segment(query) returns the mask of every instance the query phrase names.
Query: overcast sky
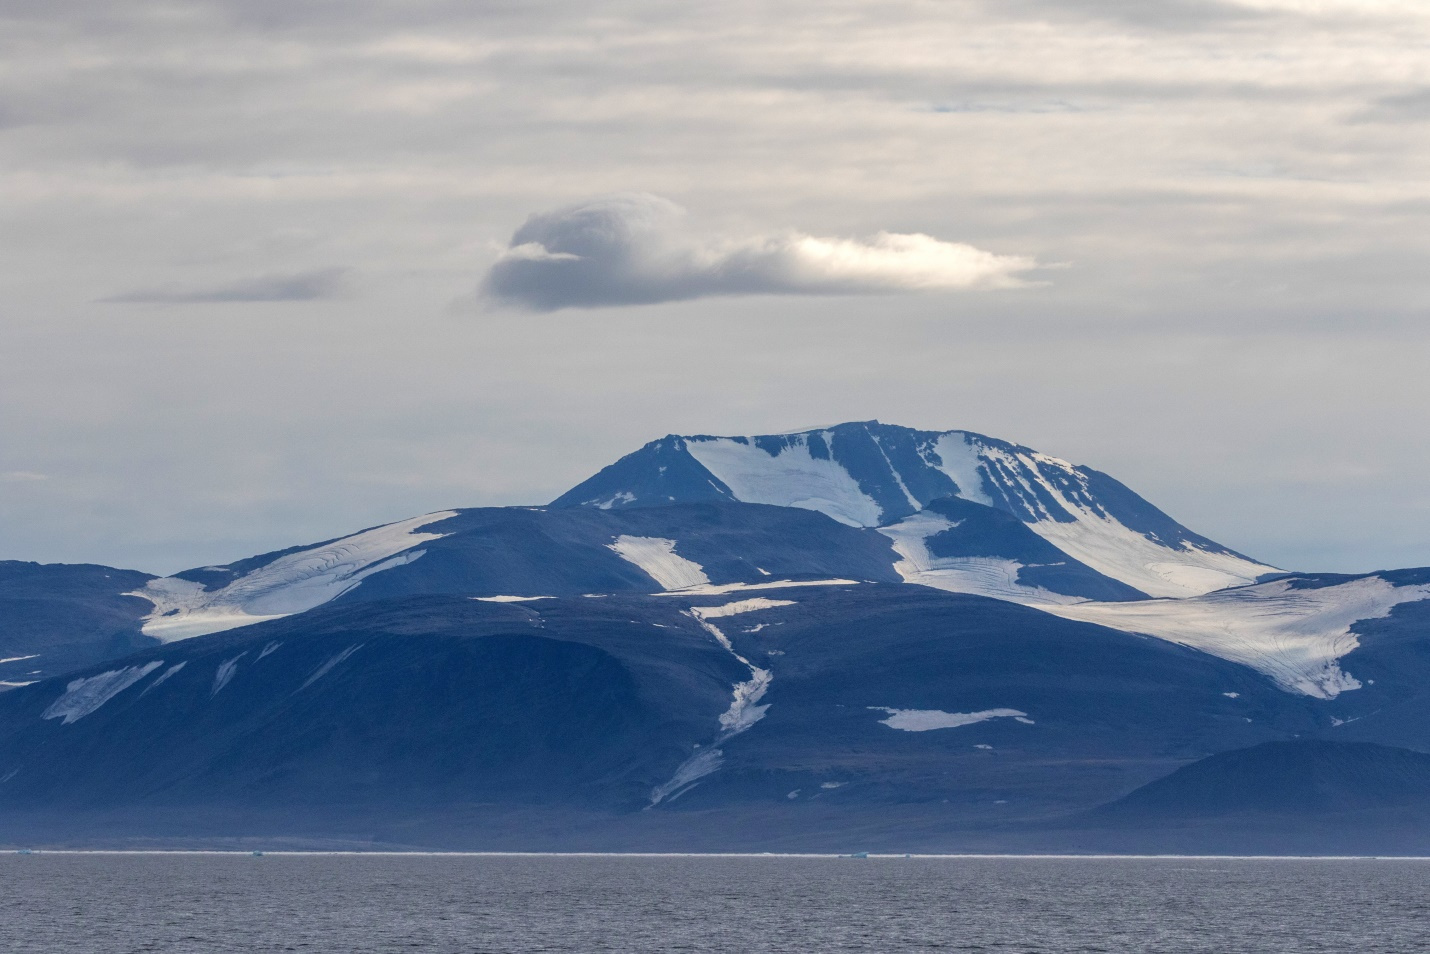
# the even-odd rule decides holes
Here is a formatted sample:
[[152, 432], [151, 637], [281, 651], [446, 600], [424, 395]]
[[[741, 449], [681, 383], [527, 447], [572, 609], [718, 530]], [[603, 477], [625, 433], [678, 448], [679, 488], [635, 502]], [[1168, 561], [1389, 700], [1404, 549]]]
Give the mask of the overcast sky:
[[1430, 563], [1430, 266], [1430, 5], [1373, 0], [1033, 0], [675, 4], [409, 0], [0, 3], [0, 558], [109, 563], [155, 571], [222, 562], [444, 507], [544, 502], [619, 456], [664, 433], [761, 433], [861, 419], [984, 432], [1110, 472], [1193, 529], [1275, 565], [1349, 571]]

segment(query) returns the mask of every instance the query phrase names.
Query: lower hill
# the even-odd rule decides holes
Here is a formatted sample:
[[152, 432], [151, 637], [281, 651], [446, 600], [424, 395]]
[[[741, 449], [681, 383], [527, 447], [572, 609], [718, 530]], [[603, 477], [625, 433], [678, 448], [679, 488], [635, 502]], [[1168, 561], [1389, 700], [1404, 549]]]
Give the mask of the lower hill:
[[427, 595], [331, 604], [305, 613], [152, 648], [0, 695], [0, 841], [16, 844], [213, 843], [214, 839], [259, 838], [483, 849], [915, 850], [1024, 849], [1050, 843], [1019, 832], [1098, 805], [1209, 753], [1330, 729], [1317, 700], [1285, 693], [1251, 669], [1175, 644], [1063, 619], [1007, 602], [898, 584], [768, 583], [652, 595], [525, 599]]
[[1270, 742], [1244, 749], [1220, 753], [1198, 761], [1146, 785], [1095, 813], [1105, 819], [1139, 822], [1292, 817], [1303, 820], [1315, 816], [1372, 812], [1410, 807], [1430, 810], [1430, 754], [1378, 744], [1308, 739]]
[[1043, 849], [1182, 854], [1286, 855], [1430, 855], [1430, 754], [1378, 744], [1315, 739], [1270, 742], [1217, 754], [1187, 765], [1107, 805], [1055, 822], [1029, 842]]

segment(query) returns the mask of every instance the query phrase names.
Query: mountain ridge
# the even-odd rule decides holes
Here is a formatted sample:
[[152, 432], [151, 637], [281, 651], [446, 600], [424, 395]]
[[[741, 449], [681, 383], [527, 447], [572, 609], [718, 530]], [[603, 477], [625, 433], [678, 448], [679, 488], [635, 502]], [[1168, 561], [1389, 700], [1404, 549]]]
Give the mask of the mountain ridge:
[[791, 434], [731, 437], [667, 435], [618, 460], [552, 501], [551, 507], [591, 506], [606, 509], [702, 500], [729, 499], [818, 510], [850, 526], [887, 527], [922, 511], [935, 500], [952, 496], [1011, 514], [1069, 556], [1107, 576], [1151, 596], [1188, 596], [1257, 580], [1279, 571], [1185, 528], [1112, 477], [1013, 443], [962, 430], [924, 431], [869, 420]]

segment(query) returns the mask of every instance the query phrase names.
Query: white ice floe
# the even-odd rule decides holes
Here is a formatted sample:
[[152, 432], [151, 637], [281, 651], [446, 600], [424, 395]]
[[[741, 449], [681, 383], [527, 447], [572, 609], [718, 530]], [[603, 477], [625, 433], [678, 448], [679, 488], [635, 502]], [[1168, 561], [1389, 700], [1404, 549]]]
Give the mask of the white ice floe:
[[422, 543], [440, 538], [446, 534], [416, 532], [423, 527], [455, 515], [454, 511], [444, 511], [385, 525], [317, 547], [282, 556], [216, 590], [208, 590], [201, 584], [173, 577], [150, 580], [144, 588], [129, 594], [149, 599], [155, 607], [142, 626], [143, 632], [166, 642], [212, 633], [305, 611], [331, 601], [356, 586], [370, 575], [417, 560], [424, 551], [412, 549]]
[[718, 746], [755, 725], [767, 712], [769, 704], [759, 705], [768, 690], [773, 677], [770, 671], [756, 666], [736, 651], [726, 634], [709, 620], [790, 605], [792, 601], [772, 600], [756, 598], [715, 606], [690, 608], [689, 615], [729, 653], [750, 671], [750, 678], [733, 686], [731, 705], [718, 718], [720, 729], [712, 745], [691, 756], [677, 770], [671, 779], [652, 790], [648, 807], [678, 796], [702, 778], [718, 770], [722, 761], [722, 752]]
[[900, 709], [885, 707], [867, 707], [873, 710], [888, 713], [888, 717], [880, 720], [882, 724], [901, 731], [919, 732], [958, 727], [974, 724], [998, 718], [1012, 718], [1025, 724], [1034, 724], [1025, 712], [1009, 708], [998, 708], [968, 713], [953, 713], [937, 710]]
[[1236, 692], [1223, 692], [1222, 695], [1228, 698], [1233, 699], [1239, 698], [1240, 694]]
[[1386, 617], [1398, 604], [1430, 598], [1430, 584], [1398, 587], [1379, 577], [1367, 576], [1329, 587], [1296, 587], [1289, 579], [1225, 590], [1193, 598], [1112, 603], [1089, 603], [1045, 608], [1048, 612], [1129, 632], [1145, 634], [1188, 646], [1251, 667], [1271, 677], [1281, 688], [1322, 699], [1335, 698], [1340, 692], [1360, 688], [1360, 682], [1340, 669], [1339, 660], [1358, 646], [1358, 639], [1350, 630], [1357, 621]]
[[523, 602], [556, 598], [552, 596], [527, 596], [505, 595], [496, 595], [498, 596], [477, 597], [473, 597], [474, 600], [488, 602], [500, 603]]
[[11, 657], [0, 659], [0, 664], [4, 664], [38, 658], [39, 658], [39, 653], [30, 655]]
[[353, 655], [364, 644], [355, 644], [347, 647], [327, 660], [314, 671], [300, 687], [298, 691], [305, 689], [320, 679], [337, 666]]
[[[864, 493], [846, 469], [834, 460], [816, 458], [811, 455], [805, 435], [794, 435], [789, 445], [772, 455], [754, 444], [727, 438], [686, 441], [686, 448], [695, 459], [729, 488], [739, 501], [816, 510], [850, 526], [874, 526], [881, 522], [882, 510], [873, 498]], [[826, 447], [832, 440], [832, 432], [823, 432]]]
[[826, 790], [833, 790], [841, 787], [847, 783], [840, 782], [822, 782], [820, 788]]
[[788, 580], [753, 583], [707, 584], [687, 587], [678, 591], [672, 591], [653, 595], [680, 597], [702, 595], [724, 595], [737, 592], [845, 585], [858, 585], [860, 581], [843, 579], [793, 581]]
[[232, 679], [237, 671], [239, 661], [247, 652], [243, 652], [223, 662], [217, 667], [211, 694], [211, 698], [217, 695]]
[[980, 595], [1030, 605], [1056, 604], [1078, 602], [1081, 598], [1019, 583], [1017, 577], [1023, 565], [1013, 560], [993, 557], [937, 557], [931, 554], [926, 541], [934, 535], [956, 528], [958, 524], [936, 513], [921, 511], [893, 525], [877, 528], [880, 533], [890, 538], [894, 550], [900, 557], [894, 568], [906, 582], [928, 586], [952, 592]]
[[258, 655], [257, 660], [261, 660], [277, 650], [283, 645], [281, 641], [271, 641], [264, 646], [262, 651]]
[[22, 681], [4, 680], [0, 680], [0, 687], [7, 689], [21, 688], [26, 686], [35, 684], [39, 680]]
[[63, 718], [63, 725], [68, 725], [94, 712], [117, 695], [163, 665], [163, 660], [155, 660], [140, 666], [131, 666], [73, 680], [67, 684], [66, 691], [41, 714], [42, 719]]
[[607, 546], [621, 557], [644, 571], [666, 590], [679, 590], [711, 582], [699, 564], [675, 554], [676, 541], [662, 538], [623, 535]]

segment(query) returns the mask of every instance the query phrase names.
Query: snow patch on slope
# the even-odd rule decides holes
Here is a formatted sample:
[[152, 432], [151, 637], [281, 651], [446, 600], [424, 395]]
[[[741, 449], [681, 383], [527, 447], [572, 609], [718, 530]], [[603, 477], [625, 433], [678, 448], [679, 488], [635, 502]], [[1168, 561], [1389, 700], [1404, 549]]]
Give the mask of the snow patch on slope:
[[355, 644], [347, 647], [327, 660], [317, 668], [299, 688], [298, 692], [307, 688], [327, 674], [333, 669], [353, 655], [364, 644]]
[[717, 746], [749, 729], [762, 719], [770, 705], [758, 705], [772, 683], [772, 673], [755, 665], [736, 651], [726, 634], [708, 620], [795, 604], [789, 601], [756, 598], [709, 607], [692, 607], [688, 614], [727, 651], [750, 671], [750, 679], [734, 684], [731, 705], [719, 718], [720, 731], [712, 744], [689, 758], [679, 766], [671, 779], [652, 790], [648, 807], [652, 807], [665, 800], [677, 797], [700, 779], [719, 769], [722, 763], [722, 751]]
[[174, 577], [150, 580], [143, 589], [127, 594], [149, 599], [155, 607], [142, 626], [143, 632], [167, 643], [304, 612], [341, 596], [368, 576], [418, 559], [424, 551], [410, 549], [424, 542], [441, 538], [444, 534], [417, 532], [420, 528], [456, 515], [454, 511], [444, 511], [385, 525], [317, 547], [280, 557], [213, 592], [198, 583]]
[[1039, 587], [1030, 587], [1019, 583], [1017, 577], [1023, 565], [1013, 560], [994, 557], [935, 557], [928, 551], [927, 540], [932, 536], [955, 528], [959, 525], [936, 513], [921, 511], [893, 525], [877, 528], [880, 533], [890, 538], [895, 551], [901, 558], [893, 567], [906, 582], [924, 585], [952, 592], [980, 595], [1030, 605], [1064, 604], [1080, 601], [1079, 597], [1064, 595]]
[[[831, 459], [817, 459], [811, 455], [806, 438], [801, 434], [774, 456], [754, 444], [726, 438], [686, 441], [686, 450], [703, 466], [727, 486], [739, 501], [798, 508], [819, 511], [842, 523], [852, 526], [874, 526], [881, 522], [882, 510], [875, 501], [861, 490], [857, 482], [842, 465]], [[833, 438], [827, 431], [824, 436], [827, 445]]]
[[607, 546], [625, 560], [638, 566], [666, 590], [679, 590], [710, 583], [701, 565], [675, 554], [675, 541], [662, 538], [623, 535]]
[[786, 580], [751, 584], [745, 583], [711, 584], [689, 587], [677, 592], [667, 592], [653, 595], [666, 596], [723, 595], [736, 592], [783, 589], [804, 587], [850, 585], [859, 585], [860, 581], [841, 579], [794, 581]]
[[141, 698], [165, 682], [180, 671], [187, 665], [187, 661], [182, 661], [171, 666], [161, 674], [140, 693]]
[[237, 671], [239, 661], [247, 652], [243, 652], [223, 662], [217, 667], [210, 698], [216, 696], [233, 678]]
[[1214, 590], [1248, 584], [1277, 569], [1230, 553], [1212, 552], [1186, 542], [1175, 548], [1156, 541], [1066, 496], [1042, 471], [1046, 468], [1062, 473], [1069, 480], [1081, 484], [1087, 498], [1093, 498], [1085, 476], [1067, 461], [1035, 452], [1017, 453], [997, 447], [983, 446], [981, 459], [1001, 466], [1003, 473], [1016, 473], [1024, 484], [1035, 483], [1037, 492], [1029, 506], [1039, 507], [1035, 498], [1045, 494], [1075, 518], [1070, 522], [1044, 514], [1026, 526], [1068, 555], [1090, 567], [1155, 597], [1195, 597]]
[[1294, 587], [1292, 581], [1282, 580], [1220, 591], [1186, 599], [1111, 603], [1091, 602], [1044, 609], [1057, 615], [1126, 631], [1149, 635], [1194, 648], [1253, 668], [1272, 678], [1283, 689], [1322, 699], [1335, 698], [1339, 693], [1360, 688], [1361, 682], [1341, 670], [1338, 660], [1359, 646], [1351, 627], [1358, 621], [1386, 617], [1396, 605], [1430, 598], [1430, 583], [1398, 587], [1380, 577], [1369, 576], [1326, 587]]
[[966, 433], [955, 431], [941, 434], [934, 447], [934, 453], [938, 459], [938, 463], [928, 462], [949, 477], [958, 488], [960, 498], [993, 507], [993, 502], [984, 489], [982, 463], [977, 447]]
[[123, 691], [136, 683], [163, 664], [163, 660], [155, 660], [141, 666], [132, 666], [70, 681], [67, 685], [66, 691], [41, 714], [41, 719], [63, 718], [62, 725], [68, 725], [92, 713]]
[[797, 605], [795, 601], [787, 600], [775, 600], [761, 597], [757, 597], [710, 607], [698, 607], [692, 608], [692, 612], [702, 619], [720, 618], [750, 612], [793, 605]]
[[867, 707], [872, 710], [888, 713], [888, 717], [879, 721], [890, 728], [912, 732], [919, 732], [964, 726], [999, 718], [1011, 718], [1026, 724], [1034, 724], [1024, 711], [1008, 708], [998, 708], [969, 713], [953, 713], [937, 710], [900, 709], [884, 707]]

